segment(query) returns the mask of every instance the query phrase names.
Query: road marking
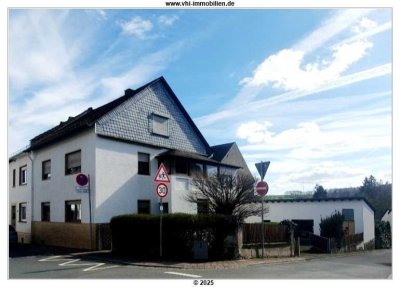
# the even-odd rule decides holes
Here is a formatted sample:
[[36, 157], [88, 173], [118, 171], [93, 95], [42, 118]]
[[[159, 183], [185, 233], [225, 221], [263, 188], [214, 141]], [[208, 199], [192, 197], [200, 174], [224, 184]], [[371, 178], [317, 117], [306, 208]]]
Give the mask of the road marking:
[[163, 273], [177, 275], [188, 277], [195, 278], [201, 278], [202, 276], [191, 274], [184, 273], [174, 272], [165, 272]]
[[118, 265], [114, 265], [101, 267], [102, 266], [106, 264], [107, 263], [96, 263], [92, 262], [82, 263], [84, 262], [76, 263], [82, 260], [80, 259], [65, 258], [69, 256], [53, 256], [51, 257], [50, 257], [38, 260], [40, 262], [51, 262], [68, 261], [58, 264], [60, 266], [92, 266], [87, 268], [83, 269], [84, 272], [97, 270], [101, 270], [113, 268], [118, 267]]
[[107, 266], [103, 267], [99, 267], [105, 265], [105, 263], [100, 263], [96, 265], [85, 269], [83, 270], [84, 272], [96, 270], [102, 270], [114, 268], [119, 266], [116, 265]]
[[40, 259], [39, 262], [54, 261], [69, 260], [71, 259], [67, 258], [59, 258], [63, 256], [51, 256], [53, 257], [43, 258], [45, 259]]

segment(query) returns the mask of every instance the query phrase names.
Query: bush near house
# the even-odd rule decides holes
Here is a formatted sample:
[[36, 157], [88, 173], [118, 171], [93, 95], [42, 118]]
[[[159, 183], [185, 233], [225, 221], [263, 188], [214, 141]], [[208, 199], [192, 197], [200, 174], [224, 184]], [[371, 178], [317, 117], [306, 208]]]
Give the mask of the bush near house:
[[342, 246], [342, 244], [344, 237], [344, 233], [343, 228], [344, 216], [339, 212], [337, 211], [330, 216], [329, 216], [323, 219], [321, 219], [320, 226], [320, 235], [324, 237], [330, 238], [334, 238], [334, 241], [336, 245], [335, 247], [339, 250]]
[[384, 249], [391, 248], [391, 230], [390, 223], [388, 222], [381, 221], [376, 223], [375, 228], [375, 248], [378, 249]]
[[[198, 214], [200, 215], [195, 215], [179, 213], [163, 215], [162, 219], [163, 225], [162, 233], [163, 239], [163, 259], [180, 259], [189, 260], [193, 258], [193, 246], [195, 241], [203, 241], [207, 242], [208, 248], [208, 256], [211, 260], [235, 258], [238, 255], [237, 244], [227, 244], [228, 239], [236, 238], [237, 230], [237, 219], [231, 216]], [[132, 214], [117, 216], [112, 218], [110, 223], [112, 235], [112, 246], [113, 252], [126, 255], [130, 255], [139, 258], [159, 258], [160, 215], [154, 215]]]

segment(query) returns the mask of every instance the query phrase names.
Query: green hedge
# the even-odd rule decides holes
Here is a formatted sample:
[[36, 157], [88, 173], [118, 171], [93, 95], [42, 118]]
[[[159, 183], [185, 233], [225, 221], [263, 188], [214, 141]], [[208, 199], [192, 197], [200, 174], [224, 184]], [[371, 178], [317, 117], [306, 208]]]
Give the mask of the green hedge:
[[342, 242], [344, 238], [344, 234], [343, 227], [344, 217], [340, 212], [336, 211], [332, 215], [327, 217], [323, 219], [321, 217], [320, 228], [320, 235], [324, 237], [330, 238], [334, 238], [335, 240], [336, 246], [339, 250], [342, 246]]
[[[237, 249], [227, 246], [226, 242], [227, 236], [236, 236], [237, 227], [235, 218], [221, 215], [194, 215], [179, 213], [163, 215], [163, 257], [170, 259], [191, 259], [193, 254], [192, 249], [194, 241], [201, 240], [208, 242], [209, 259], [221, 259], [234, 258], [237, 253]], [[112, 218], [110, 223], [112, 235], [112, 247], [114, 252], [141, 258], [158, 258], [159, 254], [159, 237], [160, 219], [159, 215], [132, 214], [117, 216]]]
[[380, 221], [375, 223], [375, 248], [378, 249], [386, 249], [391, 248], [392, 244], [391, 243], [391, 227], [389, 222]]

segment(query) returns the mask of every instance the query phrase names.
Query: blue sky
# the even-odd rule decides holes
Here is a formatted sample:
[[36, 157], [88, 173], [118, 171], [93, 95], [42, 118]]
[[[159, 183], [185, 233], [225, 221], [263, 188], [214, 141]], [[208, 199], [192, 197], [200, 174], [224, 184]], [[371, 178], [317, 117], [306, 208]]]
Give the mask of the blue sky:
[[255, 172], [254, 163], [261, 160], [271, 160], [266, 178], [270, 186], [270, 194], [280, 194], [290, 190], [309, 191], [318, 183], [327, 188], [336, 188], [361, 185], [363, 178], [371, 174], [383, 181], [392, 181], [392, 24], [391, 9], [318, 9], [182, 10], [126, 10], [114, 9], [32, 10], [9, 10], [8, 74], [9, 78], [9, 153], [13, 152], [29, 143], [29, 139], [91, 106], [96, 107], [122, 95], [125, 89], [137, 87], [163, 74], [211, 146], [236, 140], [251, 170]]

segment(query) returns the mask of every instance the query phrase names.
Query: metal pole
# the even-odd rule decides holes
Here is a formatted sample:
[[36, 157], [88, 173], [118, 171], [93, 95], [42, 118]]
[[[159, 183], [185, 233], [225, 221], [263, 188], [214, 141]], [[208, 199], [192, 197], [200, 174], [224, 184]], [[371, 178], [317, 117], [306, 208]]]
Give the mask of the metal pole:
[[90, 176], [88, 173], [88, 187], [89, 205], [89, 211], [90, 229], [90, 242], [91, 250], [93, 250], [93, 241], [92, 224], [92, 213], [91, 208], [91, 187], [90, 180]]
[[162, 198], [160, 198], [160, 258], [162, 258], [162, 223], [163, 211]]
[[264, 258], [264, 202], [263, 197], [261, 197], [262, 203], [262, 213], [261, 217], [262, 223], [261, 228], [262, 226], [262, 258]]

